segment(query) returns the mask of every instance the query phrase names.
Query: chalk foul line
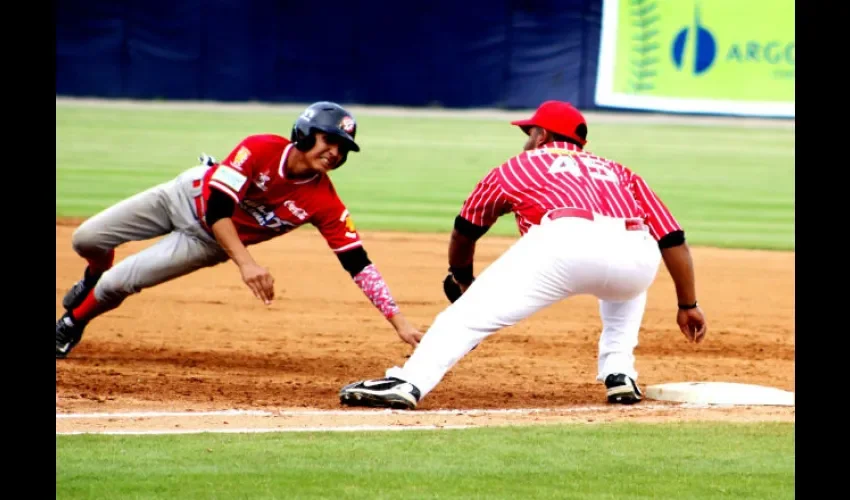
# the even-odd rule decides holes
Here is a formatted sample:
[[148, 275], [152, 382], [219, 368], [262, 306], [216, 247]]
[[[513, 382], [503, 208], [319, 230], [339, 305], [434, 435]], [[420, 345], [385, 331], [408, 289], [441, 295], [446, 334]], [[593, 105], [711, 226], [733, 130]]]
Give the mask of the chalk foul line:
[[400, 431], [423, 430], [464, 429], [476, 426], [456, 425], [449, 425], [441, 426], [437, 425], [393, 426], [389, 425], [383, 426], [366, 425], [360, 426], [318, 427], [290, 428], [243, 428], [209, 429], [161, 430], [125, 430], [103, 431], [75, 431], [57, 432], [56, 435], [75, 435], [90, 434], [113, 435], [155, 435], [178, 434], [227, 433], [269, 433], [292, 432], [351, 432], [374, 431]]
[[[104, 420], [195, 417], [205, 417], [250, 416], [271, 417], [279, 416], [292, 418], [318, 416], [341, 416], [358, 417], [381, 416], [407, 416], [413, 418], [430, 415], [456, 416], [539, 415], [561, 415], [594, 412], [612, 413], [639, 412], [650, 413], [657, 410], [674, 411], [692, 409], [729, 408], [737, 405], [725, 404], [673, 403], [669, 404], [644, 404], [631, 406], [607, 405], [549, 408], [479, 409], [447, 409], [407, 411], [401, 410], [360, 408], [344, 410], [293, 409], [277, 410], [254, 410], [236, 409], [209, 411], [153, 411], [81, 413], [56, 413], [57, 420]], [[112, 430], [83, 430], [57, 431], [56, 435], [100, 434], [105, 435], [150, 435], [219, 433], [323, 432], [392, 431], [465, 429], [481, 427], [477, 425], [423, 424], [411, 424], [396, 423], [388, 425], [361, 425], [292, 427], [278, 427], [262, 428], [258, 427], [204, 428], [143, 430], [118, 429]]]
[[629, 406], [594, 406], [542, 408], [488, 409], [454, 409], [420, 410], [362, 409], [340, 410], [242, 410], [236, 409], [209, 411], [191, 411], [177, 412], [161, 411], [74, 413], [56, 413], [56, 419], [112, 419], [192, 417], [213, 416], [286, 416], [292, 417], [307, 416], [334, 416], [374, 414], [381, 415], [408, 415], [412, 416], [441, 415], [473, 416], [501, 415], [561, 414], [605, 411], [645, 411], [695, 408], [700, 409], [715, 407], [726, 407], [732, 405], [717, 405], [680, 403], [659, 405], [648, 404]]

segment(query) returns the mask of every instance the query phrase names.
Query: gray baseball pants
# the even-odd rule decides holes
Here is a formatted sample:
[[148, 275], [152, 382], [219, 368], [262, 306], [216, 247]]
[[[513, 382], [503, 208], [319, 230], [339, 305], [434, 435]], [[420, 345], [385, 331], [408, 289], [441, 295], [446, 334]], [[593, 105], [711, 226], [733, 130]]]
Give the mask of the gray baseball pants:
[[118, 203], [89, 218], [76, 229], [72, 238], [73, 249], [84, 258], [92, 260], [102, 259], [113, 249], [129, 241], [139, 241], [165, 236], [154, 244], [124, 259], [103, 274], [94, 289], [94, 297], [99, 303], [110, 306], [117, 306], [129, 296], [142, 290], [188, 274], [202, 268], [217, 265], [229, 259], [228, 255], [212, 236], [205, 231], [199, 222], [195, 198], [201, 194], [200, 180], [208, 167], [198, 165], [183, 172], [173, 179], [150, 188]]

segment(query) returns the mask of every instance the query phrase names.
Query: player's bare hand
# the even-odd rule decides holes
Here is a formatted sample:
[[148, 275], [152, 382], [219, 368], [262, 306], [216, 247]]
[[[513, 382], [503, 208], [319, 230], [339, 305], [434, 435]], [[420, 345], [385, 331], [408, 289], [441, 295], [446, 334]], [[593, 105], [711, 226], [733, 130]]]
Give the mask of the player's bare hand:
[[401, 311], [399, 312], [389, 320], [402, 340], [415, 348], [422, 338], [423, 334], [411, 325]]
[[240, 267], [240, 271], [244, 282], [251, 290], [257, 298], [263, 301], [266, 305], [270, 304], [274, 297], [274, 280], [268, 270], [254, 263], [249, 263]]
[[679, 309], [677, 316], [677, 322], [681, 331], [689, 341], [699, 343], [703, 340], [707, 331], [707, 327], [704, 315], [700, 308], [698, 307], [691, 309]]
[[415, 348], [421, 340], [423, 334], [409, 324], [405, 327], [401, 328], [397, 330], [398, 335], [402, 340], [410, 345]]

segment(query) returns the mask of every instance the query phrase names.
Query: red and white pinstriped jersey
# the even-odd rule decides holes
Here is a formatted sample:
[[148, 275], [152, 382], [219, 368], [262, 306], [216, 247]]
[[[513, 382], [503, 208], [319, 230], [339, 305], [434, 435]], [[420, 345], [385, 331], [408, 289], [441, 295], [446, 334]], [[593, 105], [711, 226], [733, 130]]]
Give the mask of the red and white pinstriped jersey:
[[538, 224], [543, 216], [552, 209], [569, 207], [587, 209], [604, 216], [619, 218], [642, 218], [649, 227], [651, 235], [656, 240], [682, 228], [661, 200], [641, 177], [619, 163], [594, 155], [570, 143], [552, 142], [538, 149], [523, 152], [490, 171], [477, 185], [464, 202], [460, 214], [465, 219], [478, 226], [492, 226], [500, 216], [514, 212], [520, 235], [524, 235], [532, 225]]

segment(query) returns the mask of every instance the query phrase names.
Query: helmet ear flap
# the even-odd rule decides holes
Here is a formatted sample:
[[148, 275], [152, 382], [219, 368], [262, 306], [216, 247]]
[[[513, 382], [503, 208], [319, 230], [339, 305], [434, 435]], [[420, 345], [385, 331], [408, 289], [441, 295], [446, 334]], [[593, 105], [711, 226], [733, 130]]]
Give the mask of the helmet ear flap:
[[348, 151], [345, 151], [341, 156], [340, 160], [338, 163], [336, 167], [337, 168], [341, 167], [346, 161], [348, 156]]
[[311, 133], [305, 134], [296, 124], [293, 128], [291, 139], [293, 141], [296, 148], [303, 152], [309, 151], [315, 144], [315, 135]]

